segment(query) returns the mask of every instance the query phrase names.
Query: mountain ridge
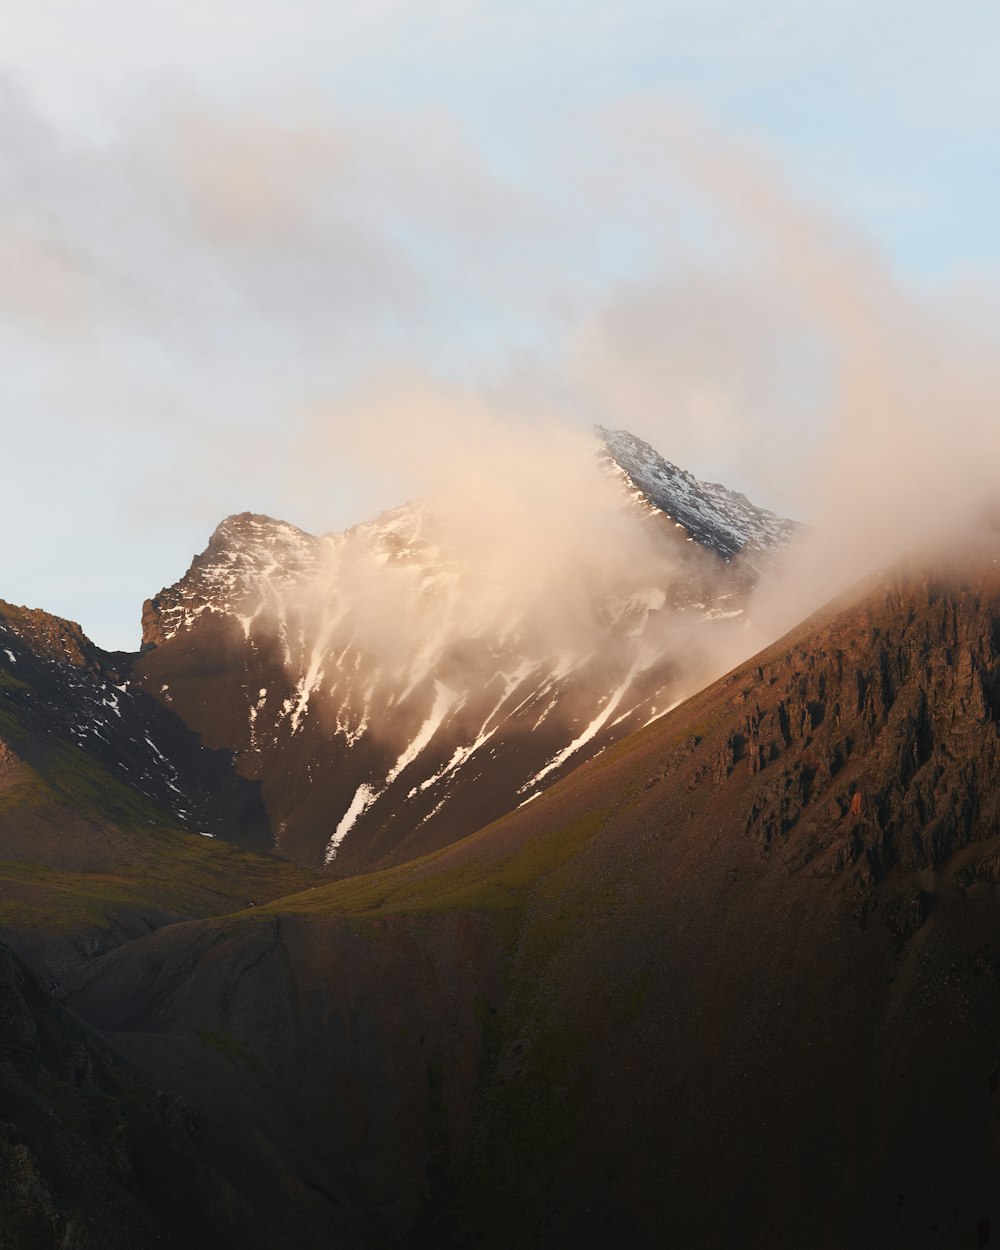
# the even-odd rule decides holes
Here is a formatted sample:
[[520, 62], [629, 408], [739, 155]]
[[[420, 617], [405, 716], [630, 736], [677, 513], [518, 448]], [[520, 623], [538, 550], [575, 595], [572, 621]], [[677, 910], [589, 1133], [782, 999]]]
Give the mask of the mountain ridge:
[[[337, 535], [315, 536], [258, 514], [240, 513], [222, 522], [185, 577], [146, 603], [143, 652], [135, 670], [146, 691], [171, 705], [213, 747], [235, 751], [244, 775], [261, 780], [280, 849], [287, 855], [356, 871], [384, 859], [402, 859], [456, 837], [537, 793], [548, 781], [671, 706], [698, 684], [700, 659], [741, 618], [770, 546], [785, 546], [799, 529], [720, 487], [705, 487], [623, 432], [599, 431], [594, 453], [627, 487], [614, 495], [646, 563], [634, 569], [606, 569], [596, 590], [569, 583], [574, 622], [589, 621], [587, 640], [575, 648], [550, 640], [551, 628], [530, 598], [508, 603], [453, 538], [434, 505], [403, 505]], [[673, 515], [647, 500], [633, 478], [638, 447], [648, 465], [684, 487]], [[734, 536], [741, 526], [756, 563], [737, 559]], [[282, 779], [292, 774], [297, 794], [315, 797], [296, 803]], [[721, 518], [726, 507], [735, 510], [723, 544]], [[699, 511], [695, 493], [708, 489]], [[204, 676], [214, 691], [206, 703]]]

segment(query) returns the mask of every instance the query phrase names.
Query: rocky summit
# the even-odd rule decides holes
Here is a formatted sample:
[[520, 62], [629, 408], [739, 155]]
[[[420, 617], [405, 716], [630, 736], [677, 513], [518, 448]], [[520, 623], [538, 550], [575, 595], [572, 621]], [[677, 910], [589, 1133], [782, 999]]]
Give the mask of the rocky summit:
[[[277, 850], [298, 859], [352, 872], [445, 845], [525, 802], [570, 769], [675, 706], [710, 674], [719, 642], [744, 624], [749, 594], [767, 562], [786, 549], [799, 529], [720, 486], [702, 484], [623, 431], [598, 431], [596, 452], [602, 468], [618, 486], [618, 508], [635, 528], [644, 559], [567, 573], [566, 584], [539, 600], [502, 592], [476, 550], [455, 542], [454, 520], [430, 504], [404, 506], [345, 533], [316, 537], [266, 517], [246, 513], [225, 520], [184, 577], [145, 606], [143, 653], [133, 668], [136, 685], [172, 710], [211, 749], [233, 753], [239, 775], [258, 783]], [[554, 628], [548, 617], [557, 598], [586, 630]]]

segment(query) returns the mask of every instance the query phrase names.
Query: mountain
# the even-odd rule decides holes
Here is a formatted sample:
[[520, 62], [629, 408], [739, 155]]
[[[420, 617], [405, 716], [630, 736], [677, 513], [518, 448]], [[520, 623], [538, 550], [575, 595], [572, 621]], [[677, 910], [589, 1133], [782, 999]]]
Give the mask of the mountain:
[[93, 960], [67, 977], [58, 995], [126, 1062], [190, 1109], [199, 1126], [197, 1197], [207, 1244], [256, 1246], [655, 1247], [985, 1247], [996, 1237], [1000, 997], [1000, 541], [995, 533], [940, 567], [908, 567], [873, 580], [693, 697], [474, 835], [409, 863], [314, 888], [238, 915], [168, 926]]
[[597, 485], [614, 497], [607, 526], [628, 528], [628, 558], [590, 558], [584, 541], [574, 540], [573, 560], [536, 578], [529, 565], [499, 575], [495, 558], [475, 546], [475, 516], [454, 516], [438, 503], [409, 504], [341, 534], [316, 537], [272, 518], [244, 513], [224, 521], [182, 579], [147, 602], [143, 615], [143, 651], [131, 670], [133, 687], [168, 707], [207, 747], [234, 759], [236, 775], [258, 786], [275, 847], [287, 857], [349, 873], [406, 859], [449, 843], [535, 796], [571, 768], [666, 712], [717, 668], [720, 646], [746, 653], [748, 643], [732, 636], [743, 623], [749, 592], [800, 529], [721, 486], [701, 483], [625, 432], [599, 429], [596, 448], [601, 470]]

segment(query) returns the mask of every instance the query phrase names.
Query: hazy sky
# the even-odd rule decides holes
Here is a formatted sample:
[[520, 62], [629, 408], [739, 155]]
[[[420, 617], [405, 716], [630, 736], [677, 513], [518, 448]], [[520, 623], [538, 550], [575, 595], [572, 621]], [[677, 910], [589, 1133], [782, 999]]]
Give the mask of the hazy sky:
[[[0, 60], [0, 294], [4, 548], [0, 597], [74, 617], [102, 646], [136, 647], [141, 600], [178, 577], [222, 516], [243, 509], [273, 513], [315, 531], [342, 528], [421, 489], [392, 440], [439, 407], [453, 415], [433, 437], [461, 439], [465, 414], [629, 426], [670, 458], [785, 512], [809, 518], [817, 510], [812, 477], [837, 409], [845, 338], [859, 356], [858, 310], [921, 307], [922, 326], [947, 322], [947, 337], [975, 339], [998, 321], [996, 221], [1000, 220], [1000, 9], [982, 2], [667, 0], [658, 3], [288, 0], [35, 1], [4, 5]], [[850, 424], [864, 432], [871, 389], [860, 388]], [[894, 370], [907, 368], [895, 335]]]

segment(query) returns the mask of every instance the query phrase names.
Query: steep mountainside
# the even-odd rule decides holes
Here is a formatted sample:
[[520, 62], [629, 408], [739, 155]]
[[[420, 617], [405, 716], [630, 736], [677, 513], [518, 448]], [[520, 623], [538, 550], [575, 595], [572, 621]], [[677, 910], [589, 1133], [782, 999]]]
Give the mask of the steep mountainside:
[[[321, 1246], [333, 1230], [346, 1246], [655, 1247], [985, 1247], [997, 1236], [1000, 1151], [1000, 546], [994, 534], [960, 571], [908, 569], [871, 584], [483, 832], [413, 863], [322, 887], [237, 917], [170, 927], [95, 961], [65, 986], [68, 1001], [134, 1063], [189, 1100], [204, 1124], [206, 1165], [239, 1195], [222, 1204], [207, 1173], [202, 1193], [214, 1235], [252, 1247]], [[264, 1214], [258, 1227], [246, 1221], [243, 1201]]]
[[[257, 783], [281, 853], [348, 872], [403, 859], [447, 843], [528, 800], [570, 768], [657, 717], [704, 682], [721, 638], [739, 629], [758, 567], [789, 543], [797, 528], [719, 486], [701, 484], [625, 433], [602, 431], [599, 451], [610, 474], [621, 478], [620, 509], [635, 529], [636, 559], [612, 568], [567, 570], [565, 585], [534, 588], [526, 570], [514, 592], [454, 541], [454, 522], [432, 506], [407, 505], [345, 533], [317, 538], [267, 517], [245, 514], [224, 521], [183, 579], [151, 600], [144, 611], [144, 651], [134, 669], [135, 683], [179, 715], [208, 748], [234, 753], [240, 775]], [[555, 629], [553, 609], [573, 624]]]
[[231, 754], [206, 751], [175, 715], [133, 685], [127, 676], [132, 657], [103, 653], [92, 645], [73, 622], [0, 603], [0, 936], [52, 970], [171, 920], [240, 907], [310, 883], [311, 874], [274, 858], [249, 854], [190, 832], [192, 824], [204, 834], [223, 824], [231, 834], [255, 833], [258, 841], [266, 841], [267, 825], [255, 784], [235, 776]]
[[206, 750], [175, 714], [131, 680], [134, 655], [103, 652], [92, 644], [76, 623], [0, 601], [0, 736], [6, 728], [20, 746], [6, 743], [8, 787], [13, 749], [23, 749], [27, 767], [50, 740], [72, 743], [82, 749], [81, 758], [109, 771], [116, 780], [204, 834], [214, 836], [223, 828], [230, 839], [247, 845], [270, 846], [271, 833], [256, 784], [236, 776], [232, 752]]

